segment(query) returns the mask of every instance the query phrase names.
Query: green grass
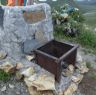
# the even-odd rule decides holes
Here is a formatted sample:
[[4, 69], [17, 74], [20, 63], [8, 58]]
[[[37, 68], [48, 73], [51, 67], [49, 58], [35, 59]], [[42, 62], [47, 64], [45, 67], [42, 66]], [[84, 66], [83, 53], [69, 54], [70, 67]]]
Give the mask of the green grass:
[[80, 44], [81, 46], [86, 48], [87, 50], [88, 48], [89, 53], [95, 53], [96, 55], [96, 33], [86, 30], [85, 32], [85, 30], [78, 35], [80, 36], [74, 37], [74, 38], [69, 36], [65, 36], [63, 32], [54, 32], [54, 35], [57, 40], [65, 40], [76, 43]]
[[0, 80], [4, 81], [8, 81], [10, 78], [11, 76], [12, 75], [5, 72], [2, 70], [0, 70]]
[[85, 14], [84, 16], [86, 20], [85, 19], [85, 23], [89, 25], [90, 27], [95, 28], [96, 28], [96, 11], [91, 11], [93, 12], [89, 12], [89, 14]]
[[81, 45], [92, 48], [96, 48], [96, 33], [86, 30], [86, 31], [81, 32], [79, 36], [78, 35], [77, 40]]

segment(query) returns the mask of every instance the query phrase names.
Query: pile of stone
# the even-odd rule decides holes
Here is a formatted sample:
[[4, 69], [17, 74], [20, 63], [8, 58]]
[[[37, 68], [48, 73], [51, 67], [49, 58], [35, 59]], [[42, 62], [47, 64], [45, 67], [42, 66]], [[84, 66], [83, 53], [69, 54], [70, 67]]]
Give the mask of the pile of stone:
[[[2, 29], [0, 29], [0, 69], [5, 71], [7, 73], [12, 73], [16, 75], [16, 79], [19, 80], [23, 79], [27, 86], [29, 91], [30, 95], [71, 95], [75, 92], [77, 91], [79, 83], [80, 83], [83, 78], [84, 73], [88, 72], [88, 68], [86, 66], [86, 62], [84, 62], [80, 54], [77, 55], [76, 70], [73, 65], [69, 65], [68, 68], [62, 71], [61, 81], [59, 83], [55, 81], [54, 75], [53, 75], [47, 71], [36, 64], [34, 60], [32, 62], [32, 59], [34, 59], [34, 55], [29, 56], [28, 54], [29, 50], [33, 50], [37, 48], [33, 47], [38, 44], [37, 41], [37, 40], [43, 42], [41, 43], [46, 43], [42, 41], [44, 41], [48, 42], [54, 38], [53, 35], [53, 29], [51, 13], [51, 8], [46, 4], [37, 4], [37, 5], [25, 7], [4, 7], [3, 5], [2, 9], [4, 12], [2, 14], [4, 18], [2, 22], [3, 26], [1, 24]], [[31, 23], [28, 15], [32, 16], [33, 12], [35, 12], [34, 14], [36, 15], [41, 14], [41, 17], [37, 18], [35, 18], [35, 21], [33, 21], [34, 19], [31, 18]], [[7, 88], [5, 87], [1, 90], [3, 91]], [[32, 17], [37, 17], [38, 16], [34, 16]], [[9, 86], [12, 88], [12, 85]], [[27, 45], [24, 44], [28, 43], [27, 44]], [[27, 48], [27, 52], [26, 50]]]
[[[86, 62], [84, 62], [80, 54], [78, 53], [77, 55], [76, 70], [73, 65], [69, 65], [67, 69], [63, 70], [60, 83], [57, 83], [55, 80], [54, 75], [53, 75], [37, 65], [36, 65], [34, 61], [30, 63], [34, 64], [31, 66], [27, 66], [22, 63], [19, 62], [14, 65], [12, 62], [8, 61], [5, 62], [0, 65], [0, 69], [5, 71], [7, 73], [12, 73], [16, 74], [16, 79], [19, 80], [23, 79], [26, 84], [28, 88], [28, 90], [30, 94], [31, 95], [74, 95], [72, 94], [78, 90], [78, 86], [81, 81], [82, 81], [84, 74], [85, 73], [87, 73], [89, 69], [86, 66]], [[7, 53], [3, 51], [0, 51], [0, 60], [3, 60], [7, 58]], [[34, 55], [32, 56], [26, 55], [26, 60], [30, 62], [30, 60], [34, 59]]]

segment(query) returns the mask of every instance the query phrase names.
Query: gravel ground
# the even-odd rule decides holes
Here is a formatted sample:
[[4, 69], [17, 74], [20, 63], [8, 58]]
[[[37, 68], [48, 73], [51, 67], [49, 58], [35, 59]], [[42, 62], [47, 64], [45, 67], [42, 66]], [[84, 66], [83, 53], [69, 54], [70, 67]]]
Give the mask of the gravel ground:
[[[6, 82], [0, 81], [0, 90], [0, 95], [29, 95], [28, 90], [27, 92], [27, 88], [24, 82], [20, 81], [17, 81], [14, 76], [10, 79], [10, 80]], [[2, 91], [1, 90], [4, 90], [1, 88], [3, 88], [6, 87], [6, 90]], [[14, 86], [12, 87], [8, 86], [10, 85]]]
[[[96, 70], [95, 70], [91, 68], [89, 72], [85, 75], [80, 85], [79, 84], [79, 88], [81, 92], [82, 93], [86, 95], [96, 95]], [[94, 75], [95, 73], [95, 77]]]

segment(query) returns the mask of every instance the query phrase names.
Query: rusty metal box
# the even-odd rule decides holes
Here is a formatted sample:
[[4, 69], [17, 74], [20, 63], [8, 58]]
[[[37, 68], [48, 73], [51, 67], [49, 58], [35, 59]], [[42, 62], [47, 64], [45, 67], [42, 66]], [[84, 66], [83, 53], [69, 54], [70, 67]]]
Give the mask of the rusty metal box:
[[62, 61], [67, 63], [68, 65], [71, 64], [75, 66], [76, 57], [78, 45], [74, 45], [76, 46], [67, 43], [63, 43], [55, 40], [52, 40], [50, 41], [44, 45], [39, 48], [35, 50], [36, 62], [36, 63], [53, 74], [55, 75], [55, 79], [59, 82], [61, 77], [62, 67]]

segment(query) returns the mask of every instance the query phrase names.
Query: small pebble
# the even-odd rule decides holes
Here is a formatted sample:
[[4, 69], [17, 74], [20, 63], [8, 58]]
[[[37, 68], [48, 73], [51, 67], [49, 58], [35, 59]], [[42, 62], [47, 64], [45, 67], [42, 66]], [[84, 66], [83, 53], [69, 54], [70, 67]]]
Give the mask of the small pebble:
[[14, 85], [10, 84], [9, 85], [9, 86], [12, 90], [14, 87]]
[[2, 92], [6, 91], [6, 86], [5, 86], [1, 89], [1, 93]]
[[16, 95], [20, 95], [20, 92], [16, 92]]

